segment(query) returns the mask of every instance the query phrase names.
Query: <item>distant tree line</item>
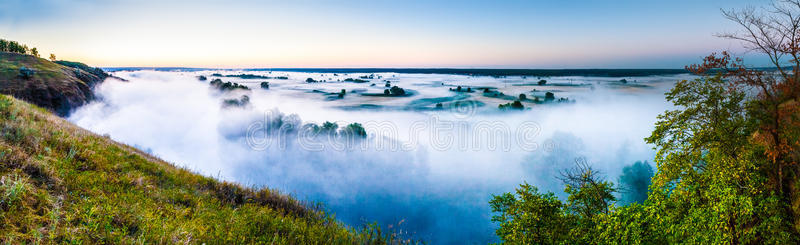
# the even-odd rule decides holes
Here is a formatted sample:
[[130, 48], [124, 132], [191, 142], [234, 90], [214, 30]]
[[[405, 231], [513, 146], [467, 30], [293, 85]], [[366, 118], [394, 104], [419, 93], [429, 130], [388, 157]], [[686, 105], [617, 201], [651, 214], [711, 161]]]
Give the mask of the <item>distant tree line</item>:
[[39, 53], [37, 48], [29, 48], [27, 45], [21, 44], [15, 41], [11, 41], [3, 39], [0, 39], [0, 51], [5, 52], [11, 52], [16, 53], [33, 55], [34, 56], [39, 57]]
[[29, 47], [27, 45], [21, 44], [15, 41], [11, 41], [3, 39], [0, 39], [0, 51], [7, 52], [11, 52], [24, 54], [28, 54], [30, 51]]
[[228, 82], [224, 82], [220, 79], [215, 79], [210, 82], [211, 86], [216, 88], [222, 91], [228, 91], [238, 89], [251, 90], [247, 86], [236, 83]]
[[338, 123], [326, 121], [321, 126], [313, 123], [309, 123], [303, 126], [305, 130], [307, 130], [314, 135], [337, 135], [344, 138], [349, 138], [362, 139], [367, 137], [367, 132], [360, 123], [352, 123], [347, 125], [347, 126], [340, 129]]

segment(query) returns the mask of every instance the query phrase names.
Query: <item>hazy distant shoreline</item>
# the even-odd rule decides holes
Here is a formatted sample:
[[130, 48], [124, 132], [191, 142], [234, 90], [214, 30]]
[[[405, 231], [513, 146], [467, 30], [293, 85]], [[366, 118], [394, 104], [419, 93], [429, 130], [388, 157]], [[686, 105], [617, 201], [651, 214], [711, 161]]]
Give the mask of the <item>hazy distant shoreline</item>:
[[258, 68], [236, 69], [200, 68], [172, 67], [105, 67], [101, 69], [109, 72], [120, 71], [150, 70], [163, 71], [191, 71], [214, 70], [258, 71], [306, 72], [325, 73], [402, 73], [435, 74], [470, 75], [481, 76], [533, 76], [537, 77], [560, 76], [582, 76], [615, 77], [644, 76], [688, 74], [688, 71], [684, 69], [491, 69], [481, 68], [477, 69], [459, 68]]

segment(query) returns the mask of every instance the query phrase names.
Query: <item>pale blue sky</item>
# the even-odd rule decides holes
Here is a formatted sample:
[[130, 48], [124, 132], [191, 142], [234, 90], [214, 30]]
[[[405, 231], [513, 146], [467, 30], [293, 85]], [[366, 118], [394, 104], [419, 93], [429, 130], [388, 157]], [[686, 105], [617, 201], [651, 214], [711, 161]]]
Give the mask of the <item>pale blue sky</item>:
[[0, 5], [0, 37], [23, 42], [64, 59], [80, 60], [97, 66], [274, 67], [478, 67], [501, 68], [679, 68], [698, 61], [710, 52], [725, 50], [742, 51], [739, 43], [714, 37], [715, 33], [737, 30], [735, 26], [721, 16], [720, 9], [766, 5], [766, 0], [652, 1], [336, 1], [240, 1], [86, 0], [1, 0]]

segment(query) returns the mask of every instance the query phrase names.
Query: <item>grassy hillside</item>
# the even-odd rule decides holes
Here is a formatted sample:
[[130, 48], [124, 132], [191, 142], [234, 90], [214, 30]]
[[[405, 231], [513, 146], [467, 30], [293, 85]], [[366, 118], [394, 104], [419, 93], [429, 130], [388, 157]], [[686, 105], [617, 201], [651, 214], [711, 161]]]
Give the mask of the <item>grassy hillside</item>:
[[[51, 110], [61, 115], [66, 115], [70, 110], [90, 101], [94, 97], [91, 89], [94, 85], [103, 81], [108, 75], [101, 70], [89, 67], [82, 63], [61, 61], [57, 63], [30, 55], [7, 52], [0, 52], [0, 93], [11, 95]], [[20, 75], [21, 66], [34, 70], [32, 77], [26, 78]]]
[[82, 129], [40, 108], [5, 95], [0, 95], [0, 201], [0, 243], [56, 242], [61, 243], [191, 243], [230, 244], [253, 243], [301, 244], [338, 243], [387, 243], [375, 229], [357, 231], [347, 228], [321, 212], [307, 208], [294, 199], [267, 189], [257, 190], [215, 180], [174, 166], [135, 149]]

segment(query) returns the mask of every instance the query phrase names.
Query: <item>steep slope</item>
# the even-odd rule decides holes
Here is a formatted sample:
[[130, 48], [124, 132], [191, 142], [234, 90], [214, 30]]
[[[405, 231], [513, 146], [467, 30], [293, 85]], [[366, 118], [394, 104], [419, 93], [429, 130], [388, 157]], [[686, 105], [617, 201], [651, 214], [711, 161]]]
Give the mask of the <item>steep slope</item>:
[[347, 228], [321, 212], [310, 209], [291, 198], [267, 189], [257, 190], [215, 180], [174, 166], [135, 149], [82, 129], [42, 109], [6, 95], [0, 95], [0, 208], [0, 243], [28, 243], [41, 242], [106, 244], [153, 243], [195, 243], [228, 244], [275, 243], [279, 244], [380, 243], [388, 242], [374, 229], [355, 231]]
[[[0, 52], [0, 93], [8, 94], [53, 111], [62, 116], [67, 115], [72, 109], [84, 104], [93, 98], [92, 87], [101, 82], [110, 75], [99, 69], [89, 67], [84, 64], [76, 62], [59, 61], [56, 63], [30, 55], [16, 53]], [[34, 74], [27, 78], [21, 75], [20, 67], [32, 69]]]

